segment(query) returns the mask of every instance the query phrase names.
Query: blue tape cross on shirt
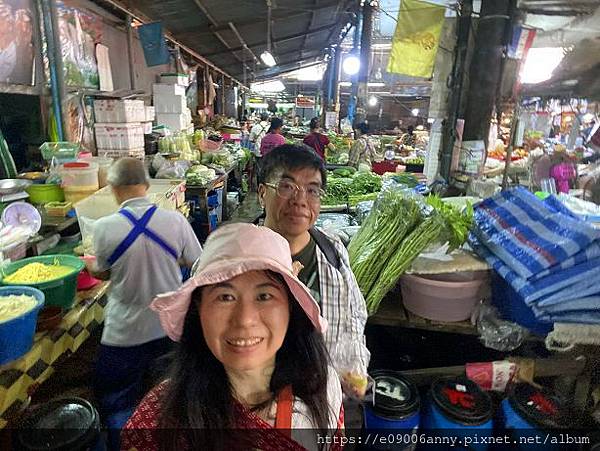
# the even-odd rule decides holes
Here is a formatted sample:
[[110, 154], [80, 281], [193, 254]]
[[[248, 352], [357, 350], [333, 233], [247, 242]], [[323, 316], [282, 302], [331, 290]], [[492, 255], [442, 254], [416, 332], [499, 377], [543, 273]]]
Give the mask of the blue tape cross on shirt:
[[121, 209], [119, 213], [129, 220], [133, 226], [133, 228], [121, 243], [117, 247], [113, 253], [108, 259], [108, 263], [112, 265], [130, 248], [140, 235], [144, 235], [151, 240], [160, 246], [164, 251], [172, 256], [176, 261], [178, 258], [177, 252], [159, 236], [147, 226], [150, 220], [156, 211], [158, 207], [154, 205], [144, 213], [140, 219], [135, 218], [132, 213], [125, 209]]

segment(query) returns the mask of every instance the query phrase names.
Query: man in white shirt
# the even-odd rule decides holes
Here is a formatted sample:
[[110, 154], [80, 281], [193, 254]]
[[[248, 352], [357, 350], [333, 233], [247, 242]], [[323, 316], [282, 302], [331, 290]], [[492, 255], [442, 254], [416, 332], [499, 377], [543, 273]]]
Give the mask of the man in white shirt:
[[143, 380], [157, 359], [169, 351], [171, 342], [162, 328], [157, 314], [150, 309], [149, 305], [156, 295], [178, 289], [182, 283], [181, 265], [191, 267], [201, 254], [201, 246], [186, 218], [180, 213], [159, 208], [146, 197], [149, 181], [142, 161], [131, 158], [123, 158], [116, 161], [109, 170], [108, 182], [120, 207], [119, 212], [98, 220], [94, 227], [94, 246], [96, 261], [91, 265], [92, 273], [97, 277], [112, 281], [105, 313], [104, 327], [99, 352], [94, 385], [103, 419], [108, 427], [119, 427], [124, 423], [144, 394]]
[[269, 118], [268, 114], [262, 112], [259, 122], [253, 126], [250, 132], [249, 140], [253, 145], [253, 150], [256, 156], [260, 156], [260, 148], [262, 139], [265, 135], [269, 129], [270, 125]]

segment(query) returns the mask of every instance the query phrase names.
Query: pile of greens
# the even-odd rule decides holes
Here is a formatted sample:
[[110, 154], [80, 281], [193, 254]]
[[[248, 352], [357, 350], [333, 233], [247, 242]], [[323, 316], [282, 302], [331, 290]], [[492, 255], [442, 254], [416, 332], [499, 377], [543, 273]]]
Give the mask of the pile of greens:
[[322, 202], [323, 205], [340, 205], [349, 204], [354, 205], [359, 202], [365, 200], [373, 200], [381, 189], [382, 185], [381, 177], [372, 173], [357, 173], [354, 168], [339, 168], [334, 171], [329, 173], [327, 182], [326, 195]]
[[386, 293], [395, 286], [399, 278], [410, 266], [415, 258], [432, 242], [438, 239], [443, 229], [443, 220], [435, 209], [426, 209], [418, 196], [393, 186], [389, 186], [382, 191], [358, 233], [349, 244], [350, 263], [362, 293], [365, 297], [369, 314], [374, 314]]
[[463, 212], [456, 207], [445, 202], [437, 195], [429, 195], [426, 200], [427, 204], [433, 207], [440, 215], [444, 221], [444, 229], [441, 237], [443, 241], [448, 241], [450, 245], [450, 251], [461, 247], [466, 241], [473, 224], [473, 206], [468, 202]]

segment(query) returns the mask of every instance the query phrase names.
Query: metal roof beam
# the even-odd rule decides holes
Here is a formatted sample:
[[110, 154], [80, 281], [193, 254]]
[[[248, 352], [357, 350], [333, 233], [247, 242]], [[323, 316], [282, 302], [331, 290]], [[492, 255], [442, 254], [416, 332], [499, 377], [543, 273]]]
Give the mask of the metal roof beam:
[[[231, 52], [231, 46], [222, 36], [218, 31], [211, 30], [212, 32], [217, 39], [230, 51], [233, 57], [237, 59], [242, 65], [246, 66], [247, 70], [251, 71], [250, 66], [246, 65], [244, 59], [239, 57], [233, 52]], [[218, 27], [219, 25], [215, 18], [210, 14], [208, 10], [203, 3], [199, 0], [194, 0], [194, 2], [197, 6], [208, 19], [213, 26]]]
[[[317, 34], [330, 29], [339, 25], [339, 21], [334, 23], [323, 26], [315, 29], [308, 32], [303, 32], [290, 35], [274, 40], [271, 44], [287, 42], [301, 38], [308, 34], [308, 35]], [[220, 56], [227, 53], [240, 51], [244, 49], [244, 46], [232, 48], [230, 51], [224, 52], [222, 51], [206, 54], [206, 57]], [[250, 48], [259, 47], [267, 45], [264, 39], [259, 42], [256, 42], [247, 46]]]
[[[197, 52], [189, 47], [183, 44], [169, 32], [165, 30], [164, 33], [165, 37], [172, 42], [177, 45], [187, 53], [200, 62], [227, 77], [239, 85], [245, 87], [241, 82], [209, 60], [206, 56], [201, 55]], [[102, 0], [111, 5], [118, 10], [122, 11], [123, 13], [128, 14], [143, 24], [152, 22], [152, 20], [138, 11], [130, 7], [124, 6], [121, 0]]]

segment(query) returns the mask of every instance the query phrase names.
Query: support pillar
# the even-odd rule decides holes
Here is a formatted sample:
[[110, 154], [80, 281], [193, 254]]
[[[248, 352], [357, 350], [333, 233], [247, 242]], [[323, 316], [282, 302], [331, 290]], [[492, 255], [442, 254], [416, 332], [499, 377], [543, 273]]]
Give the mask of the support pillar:
[[469, 71], [470, 80], [465, 111], [465, 126], [463, 138], [465, 141], [472, 140], [483, 140], [487, 144], [491, 118], [496, 101], [497, 87], [501, 79], [501, 72], [507, 22], [511, 20], [511, 13], [510, 0], [482, 0], [482, 4], [473, 57]]

